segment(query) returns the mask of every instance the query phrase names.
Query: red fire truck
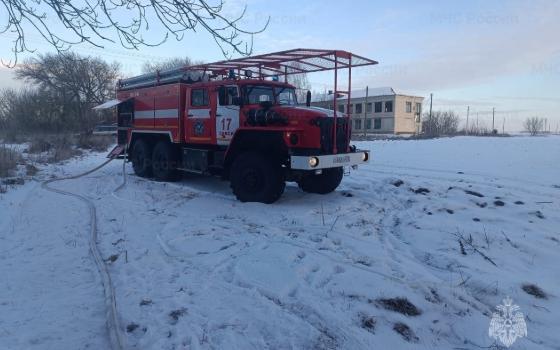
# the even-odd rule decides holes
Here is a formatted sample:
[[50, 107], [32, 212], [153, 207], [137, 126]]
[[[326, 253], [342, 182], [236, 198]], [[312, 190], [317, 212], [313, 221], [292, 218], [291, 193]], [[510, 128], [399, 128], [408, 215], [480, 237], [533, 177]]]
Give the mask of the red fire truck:
[[[345, 167], [353, 167], [369, 161], [369, 150], [358, 150], [350, 144], [351, 126], [349, 114], [339, 112], [336, 103], [340, 96], [346, 96], [350, 106], [351, 72], [353, 67], [372, 65], [378, 62], [345, 51], [337, 50], [296, 49], [292, 50], [155, 72], [119, 81], [117, 88], [117, 98], [95, 108], [117, 107], [118, 145], [111, 155], [125, 154], [131, 162], [136, 175], [162, 181], [176, 181], [182, 172], [217, 175], [230, 181], [233, 192], [240, 201], [273, 203], [282, 195], [286, 181], [294, 181], [305, 192], [324, 194], [334, 191], [341, 182]], [[296, 88], [288, 83], [288, 75], [323, 71], [334, 70], [334, 89], [332, 93], [332, 110], [310, 106], [311, 93], [307, 91], [307, 102], [299, 106], [296, 96]], [[347, 70], [347, 91], [339, 90], [338, 74], [341, 69]]]

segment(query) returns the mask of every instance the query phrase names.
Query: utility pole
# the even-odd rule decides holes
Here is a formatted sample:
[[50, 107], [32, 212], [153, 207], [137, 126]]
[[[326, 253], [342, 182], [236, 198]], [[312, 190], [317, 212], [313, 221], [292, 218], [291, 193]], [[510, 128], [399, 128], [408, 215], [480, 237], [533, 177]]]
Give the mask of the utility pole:
[[477, 132], [478, 134], [479, 119], [479, 113], [477, 112], [476, 126]]
[[433, 97], [433, 93], [430, 93], [430, 103], [429, 118], [429, 122], [428, 124], [430, 128], [429, 132], [431, 135], [432, 131], [432, 129], [431, 131], [433, 125], [432, 124], [432, 109]]
[[468, 128], [469, 118], [470, 106], [467, 106], [467, 113], [466, 124], [465, 133], [468, 134]]
[[430, 120], [432, 116], [432, 111], [433, 97], [433, 93], [430, 93], [430, 105], [429, 116]]
[[369, 88], [370, 87], [366, 86], [365, 107], [364, 105], [364, 122], [363, 127], [364, 133], [364, 137], [366, 137], [366, 133], [367, 117], [368, 99]]
[[494, 106], [492, 113], [492, 133], [494, 133], [495, 127], [495, 108]]

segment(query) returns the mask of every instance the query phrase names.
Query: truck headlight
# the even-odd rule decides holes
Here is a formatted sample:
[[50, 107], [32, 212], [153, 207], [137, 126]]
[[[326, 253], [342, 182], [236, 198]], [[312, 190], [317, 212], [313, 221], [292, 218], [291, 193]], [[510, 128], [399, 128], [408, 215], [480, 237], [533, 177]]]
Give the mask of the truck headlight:
[[367, 152], [363, 152], [362, 157], [362, 161], [367, 162], [369, 159], [369, 154]]
[[310, 167], [314, 168], [314, 167], [318, 166], [319, 162], [319, 159], [316, 157], [311, 157], [308, 162]]

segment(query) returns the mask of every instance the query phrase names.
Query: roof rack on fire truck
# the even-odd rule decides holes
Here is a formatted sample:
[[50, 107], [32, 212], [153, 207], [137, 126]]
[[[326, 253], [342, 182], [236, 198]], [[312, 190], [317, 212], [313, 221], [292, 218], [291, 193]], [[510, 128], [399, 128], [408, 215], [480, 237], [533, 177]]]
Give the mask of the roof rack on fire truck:
[[176, 68], [154, 72], [131, 78], [119, 80], [118, 90], [125, 90], [180, 82], [185, 83], [191, 83], [203, 81], [225, 79], [265, 79], [283, 76], [287, 82], [287, 75], [334, 70], [335, 74], [334, 95], [343, 94], [349, 95], [349, 91], [337, 91], [337, 70], [349, 68], [348, 81], [348, 87], [351, 82], [351, 68], [377, 64], [378, 62], [346, 51], [338, 50], [306, 49], [301, 48], [278, 52], [210, 63]]

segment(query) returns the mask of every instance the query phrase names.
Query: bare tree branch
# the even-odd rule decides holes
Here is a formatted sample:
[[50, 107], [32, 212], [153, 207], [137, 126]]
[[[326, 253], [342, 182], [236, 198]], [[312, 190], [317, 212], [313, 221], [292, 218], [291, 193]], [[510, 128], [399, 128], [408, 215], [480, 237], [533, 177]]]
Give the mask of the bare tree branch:
[[[10, 33], [15, 36], [12, 47], [14, 59], [9, 62], [1, 61], [4, 65], [13, 67], [17, 62], [18, 54], [25, 52], [34, 52], [27, 45], [26, 34], [33, 32], [39, 35], [59, 52], [65, 51], [74, 45], [81, 43], [88, 43], [97, 47], [103, 47], [103, 42], [116, 42], [112, 38], [115, 34], [122, 46], [131, 49], [138, 49], [143, 46], [156, 46], [165, 42], [171, 34], [176, 40], [182, 40], [186, 31], [196, 32], [199, 27], [210, 34], [225, 57], [229, 57], [233, 54], [250, 55], [253, 48], [253, 36], [265, 30], [270, 19], [259, 29], [253, 31], [240, 26], [246, 12], [246, 6], [239, 16], [230, 16], [224, 12], [224, 0], [217, 0], [214, 6], [207, 0], [91, 0], [70, 1], [66, 0], [0, 0], [1, 4], [7, 15], [5, 24], [0, 24], [0, 34]], [[143, 33], [149, 31], [151, 22], [163, 29], [162, 37], [154, 42], [144, 39]], [[64, 26], [67, 30], [61, 34], [55, 33], [52, 25], [53, 21]]]
[[424, 114], [423, 123], [423, 130], [426, 135], [431, 136], [453, 135], [458, 132], [459, 121], [459, 117], [452, 111], [434, 111], [431, 116], [427, 113]]
[[55, 125], [64, 127], [68, 130], [72, 129], [84, 131], [90, 130], [96, 122], [97, 115], [90, 109], [94, 106], [103, 102], [114, 95], [114, 84], [119, 74], [119, 66], [115, 64], [109, 64], [101, 59], [90, 57], [83, 57], [71, 52], [67, 53], [40, 55], [36, 58], [29, 59], [23, 64], [16, 67], [16, 78], [24, 80], [32, 85], [35, 89], [25, 94], [20, 94], [22, 105], [34, 103], [27, 102], [32, 98], [51, 98], [54, 102], [47, 104], [39, 110], [46, 115], [55, 118]]
[[163, 71], [169, 69], [180, 67], [186, 67], [198, 64], [202, 64], [203, 62], [194, 61], [187, 57], [175, 57], [171, 58], [161, 61], [149, 61], [145, 62], [142, 66], [142, 73], [152, 73], [158, 71]]
[[[308, 78], [306, 73], [300, 73], [298, 74], [292, 74], [288, 76], [288, 82], [296, 87], [296, 93], [298, 102], [301, 103], [306, 100], [307, 91], [311, 88]], [[294, 64], [294, 68], [287, 69], [290, 73], [296, 71], [301, 71], [301, 64]]]
[[523, 125], [525, 130], [526, 131], [530, 133], [530, 135], [534, 136], [544, 131], [544, 119], [537, 117], [526, 118]]

